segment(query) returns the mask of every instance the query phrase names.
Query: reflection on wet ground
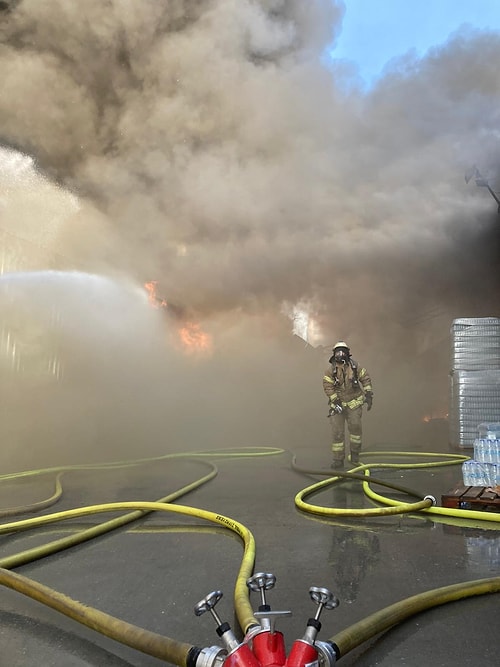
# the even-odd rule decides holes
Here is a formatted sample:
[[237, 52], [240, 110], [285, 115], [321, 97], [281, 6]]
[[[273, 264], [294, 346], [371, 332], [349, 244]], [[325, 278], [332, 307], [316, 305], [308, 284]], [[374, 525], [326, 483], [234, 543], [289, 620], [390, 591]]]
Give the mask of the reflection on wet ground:
[[[256, 538], [256, 571], [273, 572], [278, 579], [275, 588], [267, 593], [271, 608], [292, 610], [293, 616], [277, 621], [288, 647], [303, 634], [315, 606], [309, 595], [310, 586], [327, 587], [341, 600], [339, 608], [323, 612], [319, 639], [326, 640], [369, 615], [400, 600], [434, 588], [494, 576], [500, 573], [500, 524], [421, 514], [366, 518], [321, 517], [296, 510], [294, 496], [319, 478], [292, 470], [292, 453], [300, 463], [312, 468], [326, 468], [329, 463], [327, 450], [305, 448], [270, 456], [217, 459], [218, 477], [179, 500], [182, 504], [224, 514], [245, 525]], [[220, 643], [211, 618], [194, 616], [193, 606], [213, 589], [225, 592], [216, 611], [235, 628], [232, 593], [242, 554], [240, 540], [224, 529], [193, 518], [157, 512], [139, 522], [91, 542], [18, 568], [19, 572], [80, 601], [148, 629], [202, 647]], [[498, 595], [483, 595], [426, 611], [352, 650], [338, 662], [345, 665], [419, 665], [495, 664], [498, 653]], [[29, 667], [42, 664], [75, 667], [82, 665], [151, 666], [164, 663], [104, 637], [24, 596], [5, 588], [0, 605], [0, 642], [4, 664]], [[47, 513], [96, 503], [158, 499], [207, 472], [198, 460], [172, 459], [125, 469], [69, 472], [64, 476], [64, 495]], [[424, 470], [377, 470], [377, 477], [439, 498], [461, 479], [460, 465]], [[37, 530], [0, 536], [2, 558], [104, 520], [98, 516], [90, 516]], [[349, 480], [326, 489], [312, 499], [323, 507], [372, 508], [376, 505], [366, 497], [359, 482]], [[21, 504], [49, 495], [50, 482], [46, 477], [9, 483], [8, 492], [1, 490], [3, 505]], [[402, 494], [385, 490], [383, 494], [406, 501]], [[255, 608], [260, 600], [251, 598]]]

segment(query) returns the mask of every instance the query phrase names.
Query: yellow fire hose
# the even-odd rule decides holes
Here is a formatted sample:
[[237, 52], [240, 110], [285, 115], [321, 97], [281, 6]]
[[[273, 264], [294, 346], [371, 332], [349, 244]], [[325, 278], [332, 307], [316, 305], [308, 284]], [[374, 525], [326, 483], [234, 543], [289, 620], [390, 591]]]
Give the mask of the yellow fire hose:
[[345, 656], [348, 652], [380, 633], [418, 613], [449, 602], [460, 600], [473, 596], [500, 592], [500, 577], [496, 577], [456, 584], [428, 591], [408, 598], [387, 607], [371, 615], [333, 636], [330, 640], [337, 648], [339, 657]]
[[[399, 469], [432, 468], [459, 464], [471, 457], [461, 455], [412, 452], [398, 452], [383, 451], [379, 452], [366, 452], [362, 456], [385, 456], [439, 458], [443, 460], [432, 462], [406, 464], [400, 463], [376, 463], [362, 464], [353, 468], [347, 473], [338, 472], [334, 470], [328, 471], [312, 471], [299, 468], [293, 460], [292, 464], [297, 471], [313, 474], [328, 474], [330, 478], [309, 486], [295, 495], [295, 504], [297, 508], [304, 512], [322, 516], [351, 517], [365, 517], [384, 516], [407, 513], [423, 512], [448, 517], [453, 517], [498, 523], [500, 522], [500, 513], [438, 507], [433, 505], [432, 500], [424, 498], [415, 503], [405, 503], [383, 496], [372, 489], [370, 485], [370, 473], [372, 469]], [[355, 477], [357, 473], [363, 473], [366, 479], [363, 483], [363, 489], [368, 497], [387, 506], [371, 508], [339, 508], [325, 507], [306, 502], [306, 498], [318, 493], [340, 481], [344, 477]], [[376, 483], [383, 483], [376, 479]]]
[[[121, 516], [83, 530], [77, 533], [31, 549], [0, 559], [0, 567], [9, 569], [20, 566], [58, 552], [102, 535], [146, 516], [148, 511], [134, 511]], [[160, 503], [171, 503], [191, 491], [201, 486], [215, 477], [218, 472], [216, 466], [208, 462], [204, 462], [212, 468], [208, 474], [155, 502]], [[20, 522], [15, 522], [12, 526], [18, 526]]]
[[[174, 492], [154, 503], [116, 503], [111, 507], [100, 505], [96, 509], [84, 508], [0, 525], [0, 533], [26, 530], [45, 524], [92, 513], [128, 509], [133, 511], [72, 535], [0, 560], [0, 583], [31, 597], [108, 636], [139, 650], [183, 667], [188, 659], [199, 650], [194, 647], [144, 630], [84, 605], [32, 580], [11, 572], [7, 569], [25, 564], [91, 539], [143, 517], [153, 511], [170, 511], [186, 514], [216, 523], [237, 533], [244, 543], [244, 553], [234, 592], [234, 602], [240, 626], [245, 629], [257, 623], [253, 615], [245, 580], [251, 575], [255, 560], [255, 543], [252, 535], [243, 525], [227, 517], [198, 509], [169, 504], [218, 475], [218, 471], [215, 465], [200, 459], [200, 462], [210, 466], [211, 470], [208, 474]], [[259, 448], [250, 447], [237, 450], [215, 450], [185, 454], [171, 454], [156, 458], [96, 465], [71, 466], [47, 470], [36, 470], [0, 475], [0, 481], [57, 472], [56, 491], [48, 500], [21, 508], [12, 508], [3, 513], [29, 512], [56, 502], [62, 493], [60, 479], [63, 473], [72, 470], [128, 467], [170, 458], [195, 458], [200, 457], [217, 458], [279, 455], [284, 450], [268, 447]]]
[[108, 637], [142, 652], [182, 667], [187, 667], [190, 653], [195, 647], [143, 629], [95, 609], [86, 606], [50, 588], [16, 573], [0, 568], [0, 584], [32, 598], [86, 626]]
[[[200, 518], [229, 529], [237, 534], [243, 542], [244, 552], [234, 591], [234, 606], [239, 625], [244, 632], [257, 623], [250, 602], [246, 580], [252, 573], [255, 561], [255, 541], [249, 530], [240, 523], [226, 516], [195, 508], [170, 504], [173, 500], [211, 479], [217, 473], [214, 465], [211, 472], [200, 479], [157, 502], [133, 502], [111, 503], [89, 506], [1, 525], [0, 534], [24, 530], [80, 516], [114, 511], [133, 510], [124, 516], [111, 520], [67, 538], [0, 560], [0, 583], [49, 606], [79, 622], [117, 641], [181, 667], [193, 667], [199, 650], [195, 646], [164, 637], [130, 624], [87, 606], [30, 579], [5, 569], [31, 561], [95, 536], [156, 511], [168, 511]], [[500, 592], [500, 577], [452, 585], [425, 592], [389, 606], [353, 625], [331, 638], [340, 657], [374, 636], [417, 613], [442, 604], [472, 596]], [[409, 465], [384, 463], [359, 466], [351, 470], [351, 476], [361, 477], [365, 491], [372, 499], [392, 506], [376, 509], [377, 515], [396, 514], [420, 511], [430, 512], [440, 508], [430, 507], [431, 500], [423, 499], [414, 503], [400, 503], [374, 493], [370, 487], [370, 468], [400, 468], [429, 467], [455, 464], [470, 458], [451, 455], [410, 453], [406, 452], [375, 452], [370, 455], [447, 457], [454, 460]], [[324, 516], [334, 515], [349, 516], [368, 515], [372, 510], [339, 510], [308, 505], [303, 499], [334, 483], [339, 478], [333, 478], [307, 488], [296, 495], [296, 504], [300, 509]], [[463, 510], [447, 511], [446, 515], [492, 521], [488, 513]], [[223, 450], [196, 453], [195, 456], [252, 456], [251, 448], [237, 454]], [[109, 464], [102, 466], [75, 466], [80, 469], [136, 465], [153, 459], [144, 459], [130, 463]], [[41, 473], [46, 471], [31, 472], [0, 476], [0, 480]], [[265, 448], [269, 450], [255, 455], [269, 455], [283, 452], [272, 448]], [[159, 458], [194, 457], [190, 454], [170, 455]], [[54, 469], [59, 475], [62, 469]]]
[[[84, 464], [63, 466], [10, 473], [0, 474], [0, 482], [38, 476], [45, 476], [49, 474], [56, 474], [55, 491], [49, 498], [33, 504], [10, 508], [0, 509], [0, 517], [11, 516], [39, 511], [56, 503], [62, 495], [61, 479], [65, 473], [73, 471], [102, 470], [111, 470], [121, 468], [126, 468], [173, 459], [197, 459], [203, 462], [208, 458], [227, 458], [273, 456], [285, 452], [281, 449], [272, 447], [243, 447], [238, 450], [230, 449], [231, 450], [218, 449], [202, 451], [194, 451], [187, 453], [173, 453], [156, 457], [95, 464]], [[186, 493], [192, 489], [185, 489], [181, 494]]]
[[40, 511], [56, 503], [61, 498], [63, 490], [61, 480], [64, 473], [61, 472], [56, 475], [54, 493], [48, 498], [38, 502], [26, 505], [4, 509], [0, 510], [0, 517], [14, 516], [27, 513], [31, 513]]
[[[42, 602], [89, 627], [139, 650], [177, 665], [185, 667], [189, 652], [194, 647], [138, 628], [113, 617], [86, 606], [29, 579], [2, 569], [0, 573], [0, 583]], [[244, 552], [234, 591], [234, 604], [240, 627], [246, 632], [249, 627], [258, 623], [253, 614], [246, 582], [252, 573], [255, 561], [255, 542], [252, 534], [245, 526], [226, 516], [208, 511], [185, 506], [151, 502], [124, 502], [89, 506], [7, 524], [0, 525], [0, 534], [24, 530], [59, 521], [98, 513], [127, 510], [156, 511], [168, 511], [203, 519], [230, 529], [240, 537], [244, 545]]]

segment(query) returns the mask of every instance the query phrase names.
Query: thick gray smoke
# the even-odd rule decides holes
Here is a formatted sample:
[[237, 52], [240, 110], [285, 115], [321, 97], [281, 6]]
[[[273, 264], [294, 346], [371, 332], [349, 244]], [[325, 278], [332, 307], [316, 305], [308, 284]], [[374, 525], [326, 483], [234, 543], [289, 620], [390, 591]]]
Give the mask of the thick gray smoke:
[[[486, 190], [465, 183], [464, 174], [475, 162], [494, 188], [498, 178], [500, 34], [462, 29], [420, 61], [409, 55], [392, 63], [382, 80], [368, 94], [359, 87], [350, 65], [325, 58], [325, 50], [341, 31], [345, 3], [328, 0], [86, 0], [25, 0], [0, 3], [0, 142], [34, 157], [41, 172], [79, 197], [79, 213], [72, 216], [73, 226], [61, 225], [53, 244], [63, 266], [125, 275], [138, 283], [155, 278], [163, 296], [219, 330], [236, 331], [249, 368], [260, 367], [248, 396], [258, 392], [270, 362], [257, 341], [251, 318], [267, 316], [279, 340], [286, 328], [278, 321], [282, 303], [310, 302], [329, 344], [347, 338], [360, 361], [369, 366], [379, 391], [379, 414], [402, 401], [426, 410], [435, 408], [447, 387], [447, 336], [454, 317], [500, 315], [499, 243], [500, 227], [495, 203]], [[300, 362], [305, 374], [322, 375], [323, 357], [319, 363]], [[275, 386], [272, 402], [299, 401]], [[276, 355], [278, 368], [292, 369], [285, 353]], [[5, 232], [16, 235], [16, 215]]]

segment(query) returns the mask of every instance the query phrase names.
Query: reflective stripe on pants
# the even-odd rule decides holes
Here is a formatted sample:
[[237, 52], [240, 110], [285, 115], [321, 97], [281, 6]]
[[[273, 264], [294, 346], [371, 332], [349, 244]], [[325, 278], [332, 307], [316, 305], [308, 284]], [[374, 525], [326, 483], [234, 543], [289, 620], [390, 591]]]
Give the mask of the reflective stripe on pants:
[[354, 409], [344, 408], [343, 413], [339, 414], [335, 413], [329, 417], [332, 430], [332, 452], [334, 456], [339, 458], [344, 456], [345, 452], [345, 429], [346, 421], [349, 434], [349, 440], [350, 452], [360, 453], [362, 445], [362, 405]]

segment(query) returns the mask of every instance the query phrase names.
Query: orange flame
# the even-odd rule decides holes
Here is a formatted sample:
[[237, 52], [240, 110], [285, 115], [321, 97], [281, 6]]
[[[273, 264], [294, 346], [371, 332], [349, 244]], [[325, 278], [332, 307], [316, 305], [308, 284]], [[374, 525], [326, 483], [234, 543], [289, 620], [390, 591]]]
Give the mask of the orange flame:
[[148, 281], [144, 286], [148, 293], [148, 299], [150, 304], [155, 308], [164, 308], [168, 306], [167, 301], [157, 296], [156, 291], [157, 285], [157, 281]]
[[422, 422], [426, 423], [430, 423], [432, 421], [436, 419], [447, 419], [449, 415], [448, 414], [447, 412], [441, 411], [436, 411], [429, 414], [424, 415], [422, 418]]
[[[189, 354], [211, 354], [213, 350], [213, 341], [210, 335], [202, 330], [199, 324], [192, 322], [185, 322], [177, 331], [182, 346], [185, 352]], [[157, 295], [157, 281], [149, 281], [143, 285], [148, 293], [148, 302], [155, 308], [168, 308], [168, 302]]]
[[211, 354], [213, 347], [212, 337], [207, 333], [202, 330], [199, 324], [191, 322], [187, 322], [184, 326], [179, 329], [178, 333], [183, 346], [188, 354]]

